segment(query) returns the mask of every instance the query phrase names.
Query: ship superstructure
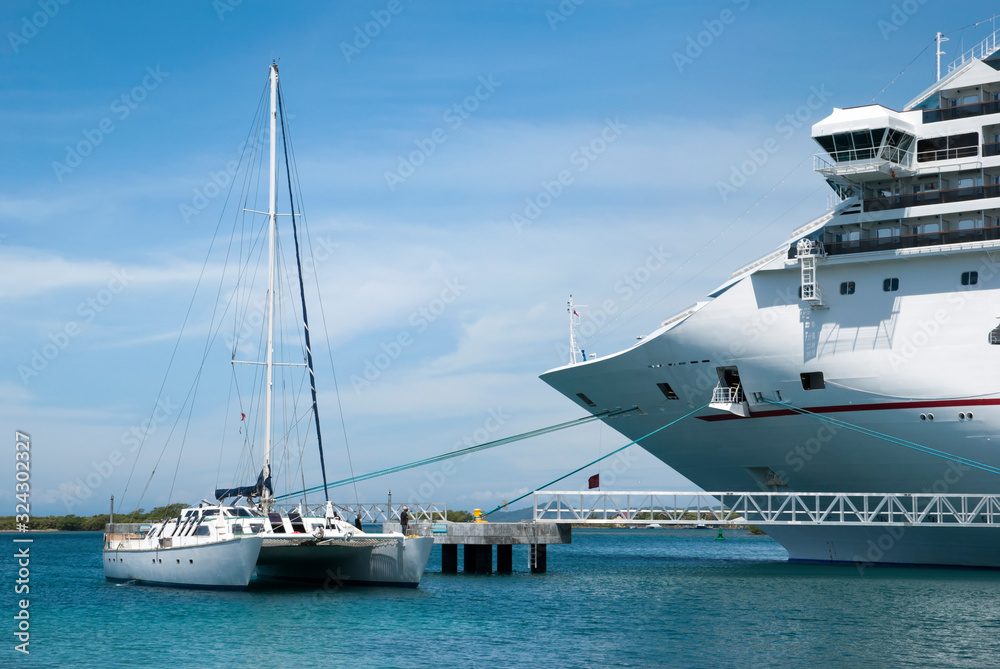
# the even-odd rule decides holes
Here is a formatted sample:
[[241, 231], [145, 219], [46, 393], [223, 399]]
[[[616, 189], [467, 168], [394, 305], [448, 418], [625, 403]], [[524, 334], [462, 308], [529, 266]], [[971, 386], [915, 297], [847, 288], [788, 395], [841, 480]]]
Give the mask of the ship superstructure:
[[[832, 210], [799, 228], [776, 251], [739, 270], [703, 302], [672, 318], [629, 350], [549, 371], [541, 378], [591, 413], [637, 406], [634, 412], [605, 421], [630, 439], [642, 437], [700, 405], [711, 406], [642, 442], [642, 446], [705, 490], [981, 493], [1000, 491], [999, 476], [879, 438], [883, 434], [992, 466], [1000, 462], [1000, 76], [995, 34], [990, 47], [958, 64], [900, 112], [878, 105], [835, 110], [811, 129], [819, 148], [814, 167], [843, 201]], [[1000, 566], [1000, 540], [978, 531], [911, 528], [886, 542], [881, 528], [774, 527], [768, 531], [788, 549], [791, 559]], [[866, 435], [791, 411], [788, 405], [838, 419], [869, 431]], [[871, 545], [892, 544], [871, 560]]]

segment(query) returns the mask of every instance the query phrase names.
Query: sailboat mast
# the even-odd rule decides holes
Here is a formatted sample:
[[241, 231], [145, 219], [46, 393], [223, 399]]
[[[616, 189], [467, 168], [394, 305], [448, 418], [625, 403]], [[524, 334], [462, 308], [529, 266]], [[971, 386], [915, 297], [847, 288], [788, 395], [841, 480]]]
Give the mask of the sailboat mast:
[[276, 131], [278, 74], [277, 65], [273, 62], [270, 68], [270, 169], [269, 191], [268, 278], [267, 314], [265, 424], [265, 457], [263, 469], [263, 489], [261, 501], [266, 510], [270, 509], [272, 493], [268, 486], [271, 472], [270, 463], [271, 459], [273, 368], [273, 337], [275, 258], [276, 218]]

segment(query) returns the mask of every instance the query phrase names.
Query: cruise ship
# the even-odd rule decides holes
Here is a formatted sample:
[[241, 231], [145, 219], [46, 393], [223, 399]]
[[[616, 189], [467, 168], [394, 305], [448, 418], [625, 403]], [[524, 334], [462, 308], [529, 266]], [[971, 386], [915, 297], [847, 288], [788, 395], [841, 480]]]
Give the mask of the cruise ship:
[[[995, 467], [1000, 465], [1000, 59], [996, 33], [958, 61], [901, 111], [873, 105], [834, 110], [811, 129], [819, 148], [813, 167], [838, 195], [839, 205], [797, 229], [772, 253], [740, 269], [706, 299], [668, 320], [627, 350], [554, 369], [542, 375], [544, 381], [592, 414], [620, 408], [635, 409], [625, 416], [603, 419], [628, 439], [638, 439], [702, 406], [695, 414], [641, 441], [642, 447], [705, 490], [979, 494], [1000, 492], [1000, 475], [905, 445], [903, 441]], [[1000, 534], [986, 528], [905, 527], [769, 526], [766, 532], [788, 549], [790, 560], [1000, 567]], [[830, 415], [867, 433], [818, 420]]]

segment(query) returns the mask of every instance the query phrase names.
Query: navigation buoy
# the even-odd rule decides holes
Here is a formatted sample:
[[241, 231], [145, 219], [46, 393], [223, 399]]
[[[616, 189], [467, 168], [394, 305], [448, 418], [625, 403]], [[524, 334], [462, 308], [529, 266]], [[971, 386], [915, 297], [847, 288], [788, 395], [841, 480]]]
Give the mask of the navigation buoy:
[[724, 541], [725, 537], [723, 536], [723, 532], [721, 526], [718, 531], [718, 536], [714, 539], [717, 541]]

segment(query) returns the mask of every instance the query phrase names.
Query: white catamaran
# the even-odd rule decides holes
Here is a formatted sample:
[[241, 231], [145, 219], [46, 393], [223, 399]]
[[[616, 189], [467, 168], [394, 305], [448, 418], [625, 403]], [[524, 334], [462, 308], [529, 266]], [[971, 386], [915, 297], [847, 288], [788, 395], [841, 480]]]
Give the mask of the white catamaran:
[[[244, 208], [246, 213], [267, 215], [267, 287], [264, 361], [244, 363], [235, 359], [235, 343], [232, 364], [260, 365], [265, 369], [263, 407], [263, 463], [254, 485], [216, 489], [218, 503], [185, 510], [181, 518], [168, 520], [151, 527], [109, 525], [105, 545], [105, 576], [110, 580], [132, 580], [155, 584], [212, 587], [246, 587], [255, 568], [257, 581], [278, 583], [418, 586], [434, 543], [431, 537], [407, 537], [400, 533], [368, 533], [340, 519], [328, 497], [321, 514], [309, 515], [295, 509], [284, 511], [277, 507], [272, 485], [272, 443], [274, 400], [274, 368], [278, 365], [307, 367], [311, 396], [309, 414], [294, 420], [282, 438], [287, 440], [290, 433], [311, 416], [319, 448], [324, 494], [328, 492], [317, 403], [316, 387], [301, 258], [294, 200], [289, 216], [293, 229], [305, 359], [304, 363], [275, 362], [275, 297], [277, 273], [277, 136], [279, 115], [291, 200], [294, 171], [291, 167], [285, 118], [281, 104], [277, 63], [271, 65], [269, 75], [269, 175], [268, 209], [265, 213]], [[199, 565], [199, 577], [193, 580], [180, 567]], [[162, 562], [158, 552], [186, 550]]]

